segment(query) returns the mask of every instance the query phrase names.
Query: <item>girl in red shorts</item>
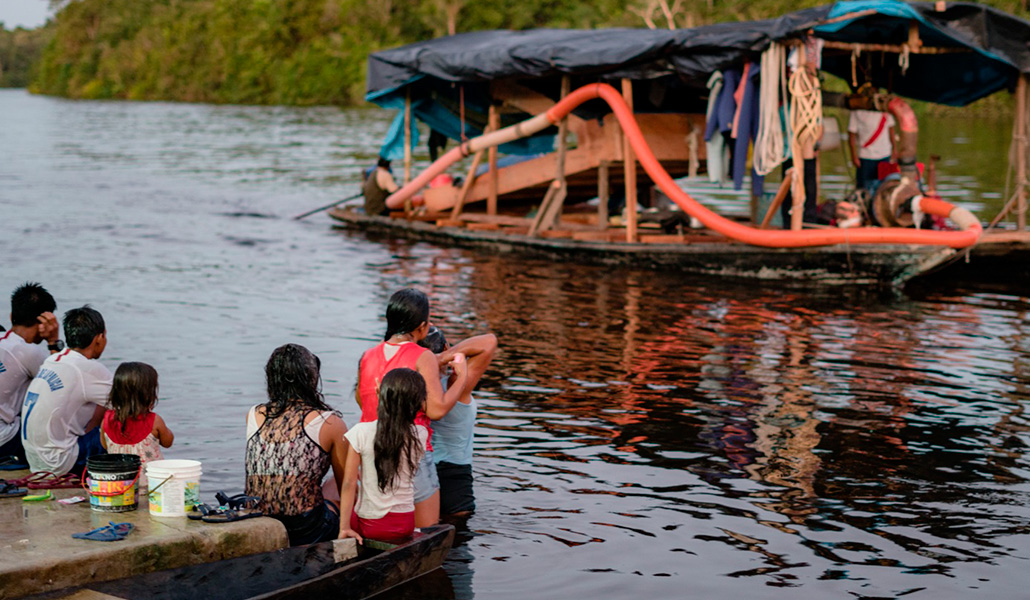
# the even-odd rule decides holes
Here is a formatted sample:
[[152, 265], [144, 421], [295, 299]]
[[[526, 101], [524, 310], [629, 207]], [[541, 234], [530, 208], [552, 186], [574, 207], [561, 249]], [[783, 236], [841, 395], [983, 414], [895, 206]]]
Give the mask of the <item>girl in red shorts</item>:
[[424, 377], [410, 368], [398, 368], [387, 372], [380, 382], [377, 420], [357, 424], [344, 435], [350, 443], [341, 490], [341, 518], [340, 538], [352, 537], [362, 542], [364, 537], [385, 541], [397, 541], [410, 537], [414, 530], [414, 473], [425, 451], [428, 431], [424, 426], [414, 423], [426, 400], [426, 387]]

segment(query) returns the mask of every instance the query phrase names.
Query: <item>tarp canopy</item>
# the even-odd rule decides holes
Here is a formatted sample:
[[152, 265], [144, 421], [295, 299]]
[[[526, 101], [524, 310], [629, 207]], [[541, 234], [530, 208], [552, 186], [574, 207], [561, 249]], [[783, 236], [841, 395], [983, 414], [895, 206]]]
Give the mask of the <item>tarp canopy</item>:
[[[909, 98], [960, 107], [1015, 84], [1019, 73], [1030, 73], [1030, 23], [1001, 11], [974, 3], [950, 2], [939, 12], [934, 2], [908, 3], [897, 0], [857, 0], [804, 10], [762, 21], [723, 23], [681, 30], [638, 29], [481, 31], [434, 39], [376, 53], [369, 56], [366, 99], [387, 108], [403, 108], [406, 94], [416, 103], [415, 116], [454, 140], [480, 134], [486, 121], [490, 82], [510, 79], [556, 100], [562, 75], [569, 75], [574, 88], [586, 83], [627, 78], [646, 84], [633, 86], [636, 110], [684, 112], [697, 109], [707, 92], [704, 84], [713, 72], [757, 61], [772, 42], [798, 38], [811, 31], [813, 36], [838, 42], [901, 45], [908, 41], [910, 23], [916, 23], [923, 46], [956, 50], [940, 54], [909, 54], [907, 69], [901, 66], [898, 53], [866, 52], [855, 61], [859, 83], [866, 82]], [[852, 55], [848, 50], [824, 50], [823, 70], [852, 82]], [[550, 150], [552, 132], [502, 147], [502, 151], [526, 154]], [[588, 117], [592, 107], [585, 104], [577, 113]]]

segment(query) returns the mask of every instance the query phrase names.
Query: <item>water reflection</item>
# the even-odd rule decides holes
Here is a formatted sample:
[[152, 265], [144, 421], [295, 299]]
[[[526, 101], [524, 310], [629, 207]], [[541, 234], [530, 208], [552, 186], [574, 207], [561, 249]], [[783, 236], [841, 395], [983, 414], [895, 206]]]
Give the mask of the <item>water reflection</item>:
[[[323, 216], [296, 223], [287, 217], [342, 196], [377, 149], [390, 115], [374, 111], [55, 101], [0, 90], [0, 115], [20, 115], [5, 123], [0, 170], [0, 257], [0, 290], [40, 277], [56, 292], [60, 309], [90, 301], [103, 310], [111, 333], [106, 363], [144, 359], [162, 373], [160, 413], [178, 433], [170, 457], [203, 460], [205, 493], [242, 490], [243, 414], [263, 396], [262, 366], [273, 348], [289, 340], [305, 344], [322, 357], [326, 396], [351, 424], [358, 418], [352, 394], [359, 353], [380, 337], [385, 300], [398, 288], [413, 284], [433, 294], [434, 315], [452, 339], [490, 329], [501, 337], [502, 350], [481, 385], [474, 471], [478, 512], [464, 525], [445, 571], [396, 591], [397, 597], [491, 598], [782, 597], [784, 586], [805, 597], [1026, 597], [1030, 553], [1030, 425], [1026, 413], [1030, 351], [1027, 290], [1014, 285], [976, 289], [923, 283], [901, 292], [784, 289], [761, 283], [736, 284], [651, 272], [529, 260], [334, 231]], [[969, 162], [997, 151], [962, 131], [967, 124], [943, 124], [938, 129], [971, 138]]]

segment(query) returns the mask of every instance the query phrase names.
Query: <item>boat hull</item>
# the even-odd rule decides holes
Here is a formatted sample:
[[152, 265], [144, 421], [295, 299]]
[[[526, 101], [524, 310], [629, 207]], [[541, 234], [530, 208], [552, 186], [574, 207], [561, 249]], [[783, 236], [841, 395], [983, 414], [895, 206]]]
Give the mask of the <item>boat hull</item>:
[[770, 249], [733, 242], [723, 238], [687, 243], [633, 243], [537, 237], [494, 230], [475, 230], [458, 227], [439, 227], [435, 223], [379, 216], [369, 217], [359, 210], [338, 207], [328, 213], [341, 227], [363, 231], [373, 235], [386, 235], [505, 254], [515, 253], [563, 261], [666, 269], [706, 276], [787, 281], [802, 283], [899, 285], [941, 264], [956, 252], [951, 249], [933, 246], [903, 245], [845, 245], [792, 249]]

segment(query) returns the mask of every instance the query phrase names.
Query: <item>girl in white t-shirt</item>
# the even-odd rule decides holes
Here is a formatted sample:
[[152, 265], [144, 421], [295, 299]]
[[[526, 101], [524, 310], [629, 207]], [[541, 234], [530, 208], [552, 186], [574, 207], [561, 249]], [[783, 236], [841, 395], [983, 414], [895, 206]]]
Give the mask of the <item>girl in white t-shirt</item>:
[[[380, 383], [378, 394], [378, 420], [357, 424], [344, 435], [350, 443], [345, 465], [344, 479], [341, 488], [341, 517], [340, 538], [354, 537], [360, 542], [366, 537], [384, 541], [396, 541], [410, 537], [414, 530], [414, 473], [425, 450], [428, 431], [424, 426], [415, 424], [416, 415], [423, 409], [426, 399], [425, 379], [418, 372], [406, 367], [387, 371]], [[360, 475], [360, 488], [356, 485]]]

